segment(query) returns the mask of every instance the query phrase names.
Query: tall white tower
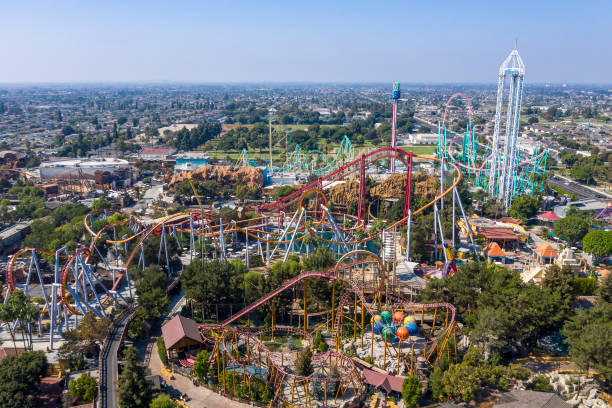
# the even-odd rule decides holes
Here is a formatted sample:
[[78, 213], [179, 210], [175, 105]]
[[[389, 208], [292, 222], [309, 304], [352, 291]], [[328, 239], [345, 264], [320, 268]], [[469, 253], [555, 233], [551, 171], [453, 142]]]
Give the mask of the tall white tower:
[[[505, 207], [509, 209], [515, 190], [516, 173], [518, 169], [518, 156], [517, 143], [525, 67], [516, 47], [504, 61], [499, 70], [494, 135], [492, 145], [491, 165], [489, 172], [489, 193], [497, 198]], [[506, 113], [505, 137], [503, 139], [503, 146], [500, 136], [506, 78], [509, 79], [508, 103]]]

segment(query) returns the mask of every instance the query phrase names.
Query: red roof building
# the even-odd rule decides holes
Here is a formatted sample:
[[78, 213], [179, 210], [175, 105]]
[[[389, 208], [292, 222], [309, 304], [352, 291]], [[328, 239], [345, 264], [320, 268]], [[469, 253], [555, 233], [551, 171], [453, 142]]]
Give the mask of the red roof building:
[[175, 350], [187, 348], [191, 346], [204, 344], [197, 323], [193, 320], [180, 315], [176, 315], [172, 319], [162, 326], [162, 334], [167, 351], [173, 349]]
[[521, 225], [523, 221], [522, 220], [511, 217], [503, 217], [499, 219], [500, 222]]
[[505, 250], [516, 250], [519, 245], [519, 238], [517, 234], [512, 230], [507, 228], [483, 228], [479, 233], [486, 239], [488, 244], [492, 242], [496, 243]]
[[543, 221], [548, 222], [554, 222], [561, 218], [555, 214], [551, 211], [550, 211], [539, 215], [538, 214], [538, 218]]
[[396, 392], [401, 393], [402, 388], [403, 378], [390, 375], [367, 369], [363, 369], [362, 376], [365, 383], [375, 387], [375, 388], [379, 388], [387, 393]]

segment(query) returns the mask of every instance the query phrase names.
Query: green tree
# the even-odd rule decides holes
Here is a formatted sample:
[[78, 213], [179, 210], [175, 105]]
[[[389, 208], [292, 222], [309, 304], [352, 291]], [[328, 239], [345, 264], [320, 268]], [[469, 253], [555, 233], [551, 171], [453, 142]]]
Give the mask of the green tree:
[[111, 207], [111, 206], [110, 202], [105, 199], [104, 197], [100, 197], [100, 198], [94, 200], [92, 204], [92, 210], [95, 211], [103, 209], [107, 209]]
[[167, 394], [161, 394], [154, 399], [153, 400], [149, 406], [149, 408], [177, 408], [179, 407], [177, 403], [172, 400]]
[[532, 380], [530, 386], [530, 388], [536, 391], [545, 392], [550, 392], [553, 390], [550, 384], [549, 378], [544, 375], [536, 375]]
[[102, 343], [109, 332], [111, 322], [109, 318], [97, 318], [92, 312], [88, 312], [83, 318], [79, 324], [78, 329], [78, 337], [89, 344], [92, 344], [96, 342]]
[[157, 265], [153, 265], [146, 268], [141, 273], [137, 274], [136, 291], [138, 298], [140, 315], [144, 320], [159, 318], [164, 314], [169, 301], [165, 288], [167, 277], [166, 273], [160, 269]]
[[78, 377], [77, 379], [70, 381], [69, 386], [69, 391], [71, 395], [75, 397], [79, 400], [85, 402], [92, 402], [94, 398], [95, 394], [96, 386], [96, 380], [92, 377], [85, 373]]
[[203, 308], [208, 307], [209, 304], [222, 304], [239, 303], [243, 302], [245, 294], [244, 285], [244, 280], [247, 270], [242, 262], [229, 262], [221, 259], [217, 259], [210, 261], [203, 261], [200, 259], [194, 259], [185, 269], [181, 277], [182, 286], [186, 297], [194, 300], [202, 304]]
[[31, 348], [32, 342], [32, 334], [28, 327], [31, 327], [31, 323], [37, 320], [39, 315], [39, 311], [36, 307], [23, 292], [19, 290], [15, 290], [9, 297], [6, 306], [4, 306], [6, 315], [17, 319], [22, 335], [22, 339], [24, 344], [24, 348]]
[[417, 407], [421, 396], [421, 384], [416, 376], [409, 376], [404, 379], [402, 386], [402, 398], [407, 408], [412, 408]]
[[568, 214], [565, 218], [559, 219], [555, 224], [554, 229], [555, 235], [573, 245], [577, 242], [581, 241], [588, 232], [589, 228], [589, 224], [585, 218], [586, 217], [576, 214]]
[[600, 280], [599, 286], [597, 290], [598, 301], [612, 304], [612, 279], [611, 275], [610, 275]]
[[312, 360], [312, 352], [309, 347], [305, 347], [299, 354], [296, 363], [296, 373], [298, 376], [302, 376], [306, 377], [313, 373]]
[[335, 265], [335, 260], [334, 256], [330, 250], [326, 247], [321, 247], [317, 248], [315, 252], [314, 252], [304, 259], [303, 263], [306, 270], [323, 270], [330, 267]]
[[550, 293], [559, 295], [563, 300], [565, 306], [565, 310], [569, 312], [570, 310], [573, 299], [574, 286], [574, 275], [571, 269], [566, 266], [562, 268], [555, 264], [553, 264], [547, 267], [545, 276], [542, 281], [542, 287], [549, 291]]
[[565, 337], [569, 347], [570, 358], [579, 366], [585, 370], [594, 369], [601, 373], [608, 381], [612, 381], [612, 355], [609, 350], [612, 350], [612, 304], [598, 299], [595, 307], [588, 309], [582, 309], [578, 314], [567, 321], [562, 332]]
[[135, 348], [131, 347], [125, 350], [124, 355], [125, 364], [118, 381], [118, 394], [119, 404], [121, 408], [136, 408], [147, 407], [151, 401], [151, 390], [145, 378], [145, 374], [144, 369], [137, 359]]
[[530, 218], [534, 217], [538, 210], [540, 205], [540, 201], [539, 197], [535, 197], [524, 195], [514, 199], [509, 210], [508, 214], [512, 217], [526, 221]]
[[589, 232], [584, 236], [583, 241], [583, 250], [586, 252], [596, 256], [603, 257], [607, 256], [612, 254], [612, 231], [595, 230]]
[[533, 344], [540, 336], [560, 328], [567, 314], [563, 300], [559, 295], [537, 286], [523, 283], [517, 274], [505, 268], [475, 262], [460, 266], [458, 273], [443, 280], [430, 280], [418, 299], [423, 303], [449, 302], [457, 308], [458, 318], [465, 323], [464, 329], [471, 339], [489, 342], [500, 348], [510, 344], [523, 347]]
[[165, 345], [164, 340], [162, 336], [159, 336], [156, 341], [157, 345], [158, 354], [163, 365], [168, 365], [168, 360]]
[[42, 351], [32, 351], [26, 352], [17, 357], [13, 356], [6, 357], [0, 364], [0, 407], [5, 408], [21, 407], [26, 408], [32, 408], [33, 398], [37, 391], [36, 385], [46, 373], [48, 364], [46, 357]]
[[17, 352], [15, 338], [15, 332], [10, 328], [12, 323], [17, 317], [17, 313], [12, 306], [7, 303], [7, 306], [0, 302], [0, 321], [1, 321], [7, 324], [7, 328], [12, 341], [15, 352]]
[[202, 350], [197, 354], [196, 359], [193, 368], [194, 373], [199, 380], [202, 381], [207, 378], [210, 368], [209, 364], [209, 360], [210, 356], [207, 350]]

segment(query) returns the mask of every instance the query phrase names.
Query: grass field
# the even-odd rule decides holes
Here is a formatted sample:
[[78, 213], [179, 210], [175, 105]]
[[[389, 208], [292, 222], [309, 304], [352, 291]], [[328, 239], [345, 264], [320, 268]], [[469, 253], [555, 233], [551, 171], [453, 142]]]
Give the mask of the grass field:
[[[242, 155], [242, 151], [236, 150], [223, 151], [219, 150], [207, 150], [211, 158], [216, 159], [225, 159], [229, 156], [230, 160], [238, 160]], [[436, 147], [431, 145], [423, 146], [399, 146], [403, 149], [420, 155], [431, 156], [435, 155]], [[267, 150], [262, 150], [261, 153], [257, 149], [249, 151], [249, 157], [254, 160], [258, 160], [262, 159], [266, 160], [269, 158], [269, 154]], [[273, 162], [278, 163], [279, 160], [285, 160], [284, 150], [277, 146], [277, 147], [273, 149]], [[372, 149], [380, 146], [370, 146], [359, 147], [355, 149], [355, 156], [366, 153]], [[338, 143], [327, 143], [328, 156], [332, 156], [338, 147]], [[323, 150], [324, 141], [318, 145]]]
[[436, 150], [436, 146], [434, 145], [420, 145], [416, 146], [400, 146], [403, 150], [410, 151], [411, 151], [416, 154], [422, 155], [431, 156], [435, 155]]

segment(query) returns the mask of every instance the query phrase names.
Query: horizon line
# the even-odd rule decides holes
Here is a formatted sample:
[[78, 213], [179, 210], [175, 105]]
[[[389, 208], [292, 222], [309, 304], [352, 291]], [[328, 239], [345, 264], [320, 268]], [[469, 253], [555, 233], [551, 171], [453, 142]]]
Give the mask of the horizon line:
[[[397, 81], [290, 81], [270, 81], [266, 80], [256, 81], [186, 81], [164, 80], [86, 80], [84, 81], [22, 81], [0, 82], [0, 86], [31, 85], [29, 86], [46, 85], [311, 85], [315, 84], [334, 85], [381, 85], [391, 84]], [[425, 85], [497, 85], [496, 81], [485, 82], [479, 81], [459, 81], [455, 82], [433, 81], [417, 81], [415, 82], [403, 82], [405, 86]], [[548, 85], [567, 86], [571, 85], [594, 86], [612, 86], [612, 82], [533, 82], [529, 85], [542, 86]]]

